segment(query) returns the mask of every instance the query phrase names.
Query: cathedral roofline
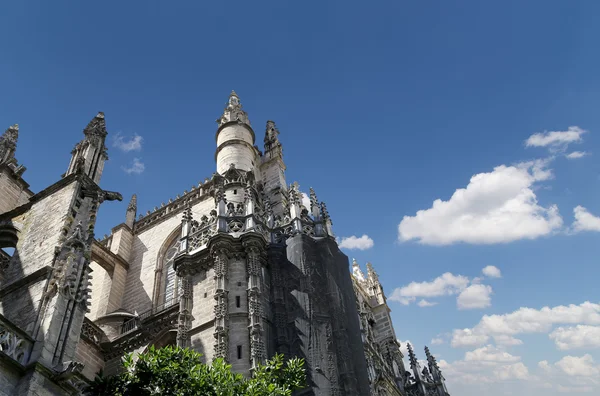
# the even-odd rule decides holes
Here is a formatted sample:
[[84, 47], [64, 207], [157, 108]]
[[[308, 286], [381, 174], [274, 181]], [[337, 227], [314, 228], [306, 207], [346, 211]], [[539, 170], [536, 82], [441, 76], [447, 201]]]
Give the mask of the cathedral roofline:
[[185, 209], [185, 205], [191, 205], [204, 199], [211, 196], [211, 188], [213, 184], [212, 176], [211, 179], [206, 178], [204, 183], [200, 182], [197, 187], [193, 186], [189, 193], [186, 189], [180, 197], [179, 194], [175, 200], [169, 199], [170, 202], [166, 204], [162, 203], [160, 208], [156, 207], [153, 212], [147, 211], [145, 215], [140, 213], [138, 218], [134, 223], [133, 232], [138, 234], [146, 230], [146, 229], [178, 214]]
[[79, 176], [84, 176], [90, 180], [87, 176], [74, 173], [63, 178], [34, 195], [30, 197], [28, 202], [22, 205], [15, 208], [10, 211], [0, 214], [0, 221], [14, 217], [23, 213], [30, 209], [33, 205], [35, 203], [59, 190], [69, 184], [77, 180]]

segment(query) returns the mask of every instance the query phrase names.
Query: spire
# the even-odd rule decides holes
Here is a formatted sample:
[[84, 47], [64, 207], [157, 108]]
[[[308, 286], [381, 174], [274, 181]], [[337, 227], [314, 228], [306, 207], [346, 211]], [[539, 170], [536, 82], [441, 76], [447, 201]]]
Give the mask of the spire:
[[9, 163], [16, 163], [15, 154], [18, 137], [19, 128], [18, 123], [9, 127], [0, 137], [0, 164]]
[[72, 157], [67, 171], [63, 176], [67, 176], [71, 174], [81, 172], [85, 174], [98, 184], [101, 177], [105, 161], [108, 160], [107, 149], [105, 145], [105, 139], [107, 135], [104, 113], [100, 112], [87, 124], [83, 131], [84, 135], [84, 139], [79, 142], [72, 151]]
[[250, 122], [248, 118], [247, 114], [242, 108], [239, 96], [237, 95], [235, 91], [232, 91], [229, 97], [228, 102], [221, 117], [216, 120], [217, 124], [221, 126], [229, 122], [235, 122], [247, 124], [250, 127]]
[[419, 365], [411, 345], [410, 343], [407, 343], [407, 348], [409, 356], [410, 367], [414, 370], [414, 368], [419, 368]]
[[378, 276], [370, 262], [368, 262], [367, 265], [368, 279], [374, 284], [379, 284], [379, 281]]
[[137, 195], [135, 194], [133, 194], [129, 203], [128, 208], [127, 206], [127, 211], [137, 211]]
[[353, 257], [352, 269], [354, 278], [361, 282], [363, 282], [365, 281], [365, 277], [357, 261]]
[[430, 352], [427, 346], [425, 346], [425, 351], [429, 368], [433, 381], [437, 383], [438, 389], [440, 389], [440, 394], [448, 395], [448, 391], [445, 384], [445, 380], [439, 367], [434, 356]]
[[274, 121], [268, 120], [266, 126], [264, 141], [264, 155], [269, 157], [269, 159], [275, 157], [283, 158], [282, 146], [278, 138], [279, 132], [278, 128], [276, 126]]
[[318, 202], [317, 196], [313, 188], [311, 187], [310, 186], [309, 190], [310, 212], [316, 222], [318, 222], [322, 220], [323, 214], [322, 207], [322, 203]]
[[131, 228], [133, 228], [133, 223], [134, 225], [137, 209], [137, 195], [133, 194], [127, 208], [126, 215], [126, 219], [125, 223]]
[[99, 136], [103, 138], [108, 134], [107, 129], [106, 131], [105, 117], [103, 112], [98, 112], [98, 114], [91, 120], [83, 131], [86, 137]]

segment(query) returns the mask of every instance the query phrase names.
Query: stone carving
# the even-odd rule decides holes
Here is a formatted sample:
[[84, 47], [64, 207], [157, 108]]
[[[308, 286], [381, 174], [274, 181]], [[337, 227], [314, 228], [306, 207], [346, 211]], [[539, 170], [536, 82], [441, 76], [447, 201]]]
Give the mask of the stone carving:
[[214, 336], [216, 340], [214, 345], [215, 357], [220, 357], [228, 361], [228, 352], [229, 348], [228, 335], [228, 291], [227, 287], [228, 273], [228, 257], [225, 248], [216, 248], [213, 255], [214, 261], [214, 268], [216, 285], [214, 297], [216, 302], [214, 307], [215, 321], [215, 325]]
[[17, 332], [13, 331], [6, 325], [0, 322], [0, 352], [13, 359], [23, 365], [27, 364], [33, 343], [26, 336], [17, 334]]
[[192, 284], [190, 275], [186, 275], [180, 278], [181, 282], [180, 295], [180, 308], [178, 322], [177, 345], [181, 347], [188, 348], [191, 346], [191, 339], [188, 331], [191, 329], [193, 318], [191, 314], [192, 310], [192, 301], [193, 293]]
[[81, 336], [85, 338], [92, 343], [100, 347], [100, 342], [102, 341], [103, 331], [99, 328], [92, 322], [87, 318], [85, 318], [82, 327], [81, 332]]

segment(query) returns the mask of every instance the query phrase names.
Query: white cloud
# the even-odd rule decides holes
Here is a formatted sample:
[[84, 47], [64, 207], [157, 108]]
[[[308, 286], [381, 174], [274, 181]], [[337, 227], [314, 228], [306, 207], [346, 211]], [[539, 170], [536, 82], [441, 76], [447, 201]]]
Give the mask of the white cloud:
[[113, 138], [113, 146], [124, 152], [137, 151], [141, 151], [143, 139], [142, 136], [135, 134], [131, 139], [125, 139], [122, 135], [118, 134]]
[[128, 174], [139, 174], [143, 173], [145, 169], [145, 165], [138, 158], [134, 158], [130, 167], [122, 167], [123, 171]]
[[426, 298], [457, 294], [469, 284], [469, 278], [461, 275], [454, 275], [448, 272], [440, 276], [429, 282], [412, 282], [408, 285], [400, 288], [396, 288], [391, 294], [389, 299], [393, 301], [397, 301], [407, 305], [416, 300], [417, 297]]
[[434, 345], [439, 345], [444, 344], [444, 340], [442, 338], [436, 337], [431, 340], [431, 344]]
[[600, 366], [596, 365], [591, 355], [587, 354], [581, 357], [571, 356], [565, 356], [559, 361], [555, 363], [555, 366], [562, 370], [566, 374], [570, 376], [574, 376], [589, 377], [596, 376], [600, 375]]
[[429, 307], [434, 306], [438, 304], [437, 302], [431, 302], [424, 299], [421, 299], [418, 303], [417, 305], [420, 307]]
[[491, 306], [491, 298], [492, 290], [491, 286], [479, 284], [473, 284], [465, 289], [458, 295], [457, 300], [457, 306], [460, 310], [485, 308]]
[[533, 134], [527, 139], [525, 143], [527, 147], [548, 147], [553, 152], [563, 151], [571, 143], [578, 143], [582, 141], [581, 135], [588, 132], [576, 126], [570, 126], [567, 131], [553, 131]]
[[592, 214], [585, 208], [581, 206], [578, 206], [573, 209], [575, 220], [571, 227], [573, 232], [590, 231], [600, 231], [600, 217], [595, 216]]
[[470, 347], [482, 345], [486, 343], [490, 339], [489, 335], [476, 333], [473, 329], [466, 328], [464, 329], [454, 329], [451, 344], [452, 347]]
[[474, 328], [458, 329], [454, 330], [451, 345], [454, 347], [477, 346], [485, 344], [491, 336], [511, 336], [528, 333], [549, 333], [555, 324], [577, 324], [600, 325], [600, 304], [585, 302], [579, 305], [572, 304], [567, 306], [545, 307], [541, 309], [521, 308], [511, 313], [500, 315], [484, 315], [478, 324]]
[[523, 341], [514, 337], [502, 334], [498, 334], [500, 335], [495, 335], [493, 336], [494, 340], [497, 345], [508, 346], [514, 346], [523, 344]]
[[489, 278], [500, 278], [501, 276], [501, 272], [497, 267], [490, 265], [488, 265], [482, 269], [482, 273]]
[[543, 361], [538, 362], [538, 367], [539, 367], [543, 370], [547, 372], [551, 372], [552, 371], [552, 367], [549, 364], [547, 360], [543, 360]]
[[529, 372], [527, 367], [521, 362], [513, 364], [500, 366], [494, 372], [494, 374], [498, 380], [504, 381], [505, 380], [512, 380], [516, 379], [521, 380], [526, 380], [529, 376]]
[[[503, 352], [490, 347], [489, 351], [484, 348], [466, 353], [464, 360], [457, 360], [451, 363], [441, 359], [438, 364], [449, 384], [449, 391], [458, 394], [465, 394], [462, 392], [456, 393], [458, 386], [470, 385], [472, 386], [463, 388], [471, 390], [472, 394], [491, 394], [491, 392], [478, 390], [476, 392], [473, 386], [480, 386], [488, 384], [496, 384], [499, 382], [519, 380], [525, 380], [530, 378], [528, 368], [520, 361], [520, 357]], [[498, 385], [492, 385], [493, 389], [497, 389]]]
[[566, 155], [566, 158], [569, 159], [579, 159], [589, 154], [586, 152], [579, 151], [575, 151]]
[[567, 350], [579, 348], [600, 348], [600, 326], [579, 325], [572, 327], [559, 327], [557, 328], [549, 334], [549, 338], [554, 341], [558, 349], [563, 350]]
[[487, 346], [476, 349], [472, 351], [466, 352], [464, 361], [479, 361], [492, 362], [511, 363], [520, 361], [520, 357], [511, 355], [511, 354], [499, 348], [492, 345], [487, 345]]
[[522, 239], [533, 239], [550, 234], [562, 226], [562, 219], [555, 205], [544, 207], [538, 204], [536, 195], [532, 189], [536, 183], [551, 178], [553, 173], [546, 168], [550, 160], [538, 160], [510, 166], [500, 165], [491, 172], [474, 175], [466, 188], [456, 190], [448, 202], [437, 199], [429, 209], [418, 211], [415, 216], [405, 216], [398, 226], [398, 236], [400, 241], [416, 240], [420, 243], [431, 245], [447, 245], [455, 243], [489, 244], [509, 242]]
[[341, 238], [339, 245], [340, 248], [351, 249], [366, 250], [371, 248], [374, 246], [374, 242], [368, 235], [364, 234], [360, 237], [353, 236]]

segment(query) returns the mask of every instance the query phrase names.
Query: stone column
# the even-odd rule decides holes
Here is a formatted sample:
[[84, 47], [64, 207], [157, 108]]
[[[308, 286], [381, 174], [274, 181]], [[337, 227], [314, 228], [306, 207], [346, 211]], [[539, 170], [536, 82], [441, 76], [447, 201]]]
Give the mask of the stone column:
[[262, 260], [259, 248], [255, 246], [246, 246], [247, 262], [248, 288], [248, 313], [250, 340], [250, 347], [251, 365], [252, 369], [263, 363], [265, 358], [265, 346], [263, 338], [262, 310], [261, 305], [261, 276]]
[[216, 301], [214, 310], [215, 316], [215, 328], [214, 332], [215, 342], [215, 358], [221, 357], [227, 361], [229, 358], [228, 354], [229, 350], [228, 333], [228, 279], [227, 275], [228, 269], [228, 258], [226, 250], [222, 248], [213, 251], [215, 279], [215, 293], [214, 297]]
[[180, 305], [178, 322], [177, 341], [177, 346], [187, 348], [191, 347], [191, 339], [189, 333], [192, 323], [192, 307], [193, 291], [191, 277], [187, 272], [180, 278], [181, 285], [180, 292]]

